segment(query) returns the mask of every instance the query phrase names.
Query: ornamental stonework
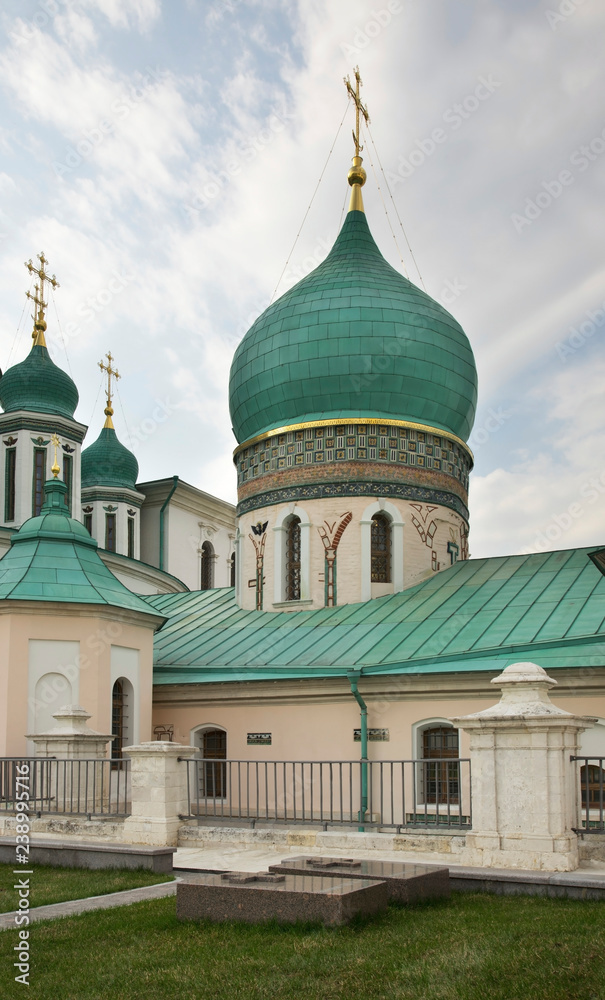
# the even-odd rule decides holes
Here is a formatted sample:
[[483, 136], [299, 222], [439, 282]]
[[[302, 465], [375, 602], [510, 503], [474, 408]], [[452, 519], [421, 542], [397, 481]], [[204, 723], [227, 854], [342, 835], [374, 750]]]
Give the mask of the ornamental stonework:
[[[356, 423], [295, 429], [271, 435], [239, 451], [235, 458], [240, 499], [244, 499], [261, 490], [274, 488], [277, 482], [326, 481], [352, 477], [393, 478], [395, 470], [405, 473], [405, 480], [412, 482], [427, 481], [427, 471], [433, 484], [438, 476], [444, 489], [452, 490], [466, 505], [471, 464], [470, 456], [461, 445], [447, 436], [404, 426]], [[286, 480], [285, 475], [290, 469], [295, 475]], [[395, 481], [402, 481], [402, 474], [395, 474]]]

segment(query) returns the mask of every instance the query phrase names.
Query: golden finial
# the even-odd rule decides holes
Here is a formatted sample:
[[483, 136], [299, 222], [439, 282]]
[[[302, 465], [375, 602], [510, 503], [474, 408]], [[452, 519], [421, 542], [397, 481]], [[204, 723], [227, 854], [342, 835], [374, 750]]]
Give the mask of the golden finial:
[[50, 277], [44, 267], [48, 263], [43, 251], [36, 256], [40, 263], [40, 267], [36, 268], [31, 259], [25, 265], [31, 275], [37, 275], [41, 283], [35, 285], [35, 294], [33, 295], [28, 291], [25, 295], [31, 299], [38, 308], [32, 317], [34, 321], [34, 328], [32, 334], [35, 346], [46, 346], [44, 334], [47, 327], [44, 314], [47, 304], [44, 300], [44, 283], [48, 282], [53, 289], [60, 287], [54, 274]]
[[104, 426], [106, 428], [113, 428], [112, 415], [113, 417], [112, 398], [112, 391], [111, 382], [112, 376], [116, 381], [121, 377], [117, 369], [112, 368], [112, 363], [114, 359], [110, 352], [106, 353], [107, 365], [102, 361], [98, 363], [100, 369], [107, 373], [107, 386], [106, 393], [107, 399], [105, 411], [106, 419]]
[[55, 480], [58, 476], [60, 471], [60, 467], [58, 463], [57, 456], [57, 452], [60, 445], [60, 441], [58, 436], [55, 432], [51, 437], [51, 443], [54, 447], [54, 463], [51, 469], [51, 471]]
[[356, 117], [355, 129], [352, 133], [355, 149], [355, 155], [352, 161], [352, 166], [348, 174], [348, 182], [352, 188], [349, 211], [364, 211], [361, 188], [365, 183], [367, 176], [362, 164], [360, 153], [363, 147], [360, 143], [360, 113], [368, 125], [371, 121], [367, 109], [362, 103], [360, 97], [360, 88], [362, 81], [360, 76], [359, 67], [355, 67], [354, 73], [355, 79], [355, 90], [353, 87], [348, 76], [344, 80], [348, 92], [355, 105]]

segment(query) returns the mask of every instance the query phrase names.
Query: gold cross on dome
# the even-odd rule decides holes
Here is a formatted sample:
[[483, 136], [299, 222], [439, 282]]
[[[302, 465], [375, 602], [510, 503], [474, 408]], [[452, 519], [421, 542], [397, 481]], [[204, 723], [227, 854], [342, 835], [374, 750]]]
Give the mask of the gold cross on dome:
[[[27, 297], [33, 300], [38, 308], [37, 316], [34, 314], [34, 330], [31, 337], [35, 338], [38, 334], [37, 326], [41, 326], [44, 322], [44, 311], [47, 307], [47, 303], [44, 300], [44, 283], [47, 282], [54, 289], [60, 287], [54, 274], [50, 276], [45, 267], [48, 263], [43, 251], [36, 256], [41, 265], [37, 269], [31, 259], [24, 264], [31, 275], [36, 275], [39, 279], [40, 283], [35, 285], [35, 294], [26, 293]], [[45, 330], [45, 326], [41, 328]]]
[[57, 478], [60, 471], [60, 467], [57, 460], [57, 452], [60, 445], [60, 441], [58, 436], [56, 432], [51, 436], [51, 443], [54, 447], [54, 462], [51, 471], [55, 479]]
[[111, 419], [113, 414], [112, 401], [112, 390], [111, 379], [113, 378], [117, 381], [121, 377], [117, 369], [112, 368], [112, 362], [115, 360], [109, 351], [106, 355], [107, 361], [106, 365], [102, 360], [97, 364], [102, 371], [107, 373], [107, 387], [106, 392], [107, 400], [105, 412], [107, 418], [105, 426], [109, 428], [113, 426]]
[[362, 86], [362, 81], [360, 76], [359, 67], [355, 67], [354, 71], [355, 81], [355, 90], [353, 87], [348, 76], [343, 78], [349, 95], [355, 103], [356, 115], [356, 124], [355, 129], [352, 133], [353, 139], [355, 146], [355, 155], [358, 156], [363, 147], [360, 143], [360, 113], [362, 114], [366, 124], [370, 125], [370, 117], [367, 109], [362, 103], [360, 97], [360, 86]]

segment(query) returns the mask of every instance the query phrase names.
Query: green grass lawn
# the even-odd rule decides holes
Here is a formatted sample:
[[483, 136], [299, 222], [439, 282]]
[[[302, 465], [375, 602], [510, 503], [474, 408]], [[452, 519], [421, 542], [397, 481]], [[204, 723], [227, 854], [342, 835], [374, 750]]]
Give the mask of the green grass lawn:
[[[31, 889], [30, 908], [44, 905], [109, 893], [172, 880], [173, 876], [153, 873], [146, 870], [103, 869], [97, 870], [56, 868], [33, 865], [34, 874], [29, 876]], [[18, 893], [13, 887], [20, 877], [13, 874], [18, 865], [0, 864], [0, 914], [14, 910], [18, 904]]]
[[[450, 900], [436, 901], [405, 908], [390, 907], [385, 915], [340, 929], [305, 926], [290, 927], [176, 922], [174, 897], [30, 926], [31, 996], [39, 1000], [260, 1000], [266, 998], [291, 998], [295, 1000], [549, 1000], [605, 1000], [605, 904], [598, 902], [454, 893]], [[15, 931], [0, 933], [0, 995], [6, 999], [24, 995], [22, 986], [13, 982], [12, 960]]]

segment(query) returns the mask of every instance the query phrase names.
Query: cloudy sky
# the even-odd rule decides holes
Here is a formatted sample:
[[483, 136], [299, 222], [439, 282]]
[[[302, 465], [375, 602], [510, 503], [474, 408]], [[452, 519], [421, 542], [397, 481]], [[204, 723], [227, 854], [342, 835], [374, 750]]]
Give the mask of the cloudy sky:
[[[342, 78], [359, 63], [375, 146], [366, 143], [366, 212], [384, 256], [443, 302], [464, 326], [475, 352], [481, 393], [471, 444], [477, 460], [471, 490], [471, 554], [477, 556], [601, 543], [605, 534], [605, 268], [603, 257], [602, 191], [605, 178], [605, 64], [602, 57], [605, 6], [597, 0], [376, 0], [64, 0], [4, 0], [1, 17], [0, 246], [0, 367], [21, 361], [31, 344], [25, 261], [43, 249], [61, 285], [49, 310], [48, 346], [56, 363], [70, 371], [80, 389], [78, 416], [94, 441], [104, 420], [99, 360], [111, 349], [121, 374], [115, 420], [118, 435], [138, 454], [142, 480], [174, 475], [233, 502], [235, 494], [227, 387], [231, 354], [250, 324], [269, 302], [320, 262], [337, 236], [347, 192], [352, 120]], [[390, 213], [386, 216], [370, 158]]]

